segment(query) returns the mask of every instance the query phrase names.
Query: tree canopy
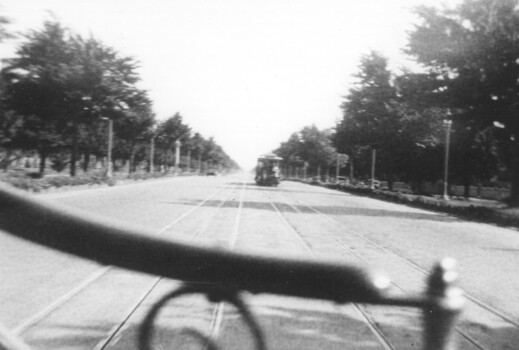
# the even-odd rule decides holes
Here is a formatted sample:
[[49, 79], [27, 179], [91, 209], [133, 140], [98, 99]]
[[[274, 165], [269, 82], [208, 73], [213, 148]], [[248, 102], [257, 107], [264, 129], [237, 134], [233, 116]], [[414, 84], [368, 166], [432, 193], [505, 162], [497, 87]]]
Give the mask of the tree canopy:
[[[93, 37], [84, 38], [57, 22], [44, 22], [43, 29], [28, 32], [13, 58], [8, 60], [1, 77], [2, 109], [0, 115], [0, 126], [4, 137], [1, 146], [5, 149], [18, 149], [38, 152], [40, 161], [40, 175], [45, 171], [47, 157], [55, 155], [62, 157], [64, 151], [69, 154], [70, 172], [74, 177], [79, 154], [83, 154], [83, 169], [87, 171], [91, 156], [102, 157], [107, 151], [108, 119], [114, 124], [114, 157], [129, 162], [129, 171], [135, 171], [138, 162], [149, 160], [149, 144], [152, 138], [156, 143], [157, 162], [166, 168], [171, 161], [168, 155], [173, 149], [177, 140], [188, 143], [192, 132], [179, 113], [162, 121], [157, 121], [148, 92], [139, 88], [138, 62], [134, 58], [122, 55]], [[211, 150], [217, 155], [207, 156], [217, 164], [236, 165], [213, 140]], [[0, 18], [0, 40], [6, 36], [4, 29], [5, 19]], [[210, 141], [201, 138], [206, 143]]]
[[[517, 85], [519, 48], [518, 44], [519, 20], [516, 0], [466, 0], [454, 9], [439, 9], [421, 6], [416, 10], [422, 21], [410, 34], [407, 52], [426, 68], [430, 77], [434, 78], [436, 86], [428, 92], [434, 96], [433, 103], [448, 109], [450, 113], [449, 117], [454, 123], [454, 156], [459, 158], [460, 168], [457, 172], [465, 183], [469, 183], [471, 178], [496, 175], [499, 168], [498, 145], [508, 155], [500, 158], [506, 162], [511, 173], [512, 189], [512, 200], [519, 203], [519, 124], [517, 118], [519, 99]], [[504, 131], [496, 130], [495, 124], [504, 126]]]
[[377, 176], [388, 181], [395, 179], [417, 183], [424, 181], [436, 181], [442, 178], [445, 143], [445, 121], [452, 121], [450, 175], [453, 180], [468, 187], [476, 182], [489, 181], [498, 177], [512, 181], [512, 201], [519, 202], [519, 146], [518, 99], [519, 47], [518, 43], [519, 21], [516, 0], [466, 0], [455, 8], [416, 7], [416, 13], [421, 20], [409, 34], [409, 40], [405, 52], [422, 66], [421, 72], [404, 71], [398, 75], [389, 71], [387, 59], [374, 51], [362, 57], [354, 86], [345, 97], [342, 120], [338, 123], [333, 140], [339, 151], [349, 154], [360, 176], [368, 176], [369, 148], [375, 147], [379, 153], [377, 160]]
[[314, 125], [303, 127], [299, 132], [293, 133], [286, 142], [281, 143], [280, 147], [273, 152], [283, 159], [283, 164], [288, 167], [307, 167], [310, 171], [316, 175], [320, 175], [320, 171], [325, 168], [334, 163], [337, 157], [335, 149], [332, 144], [331, 136], [332, 134], [331, 130], [320, 130]]

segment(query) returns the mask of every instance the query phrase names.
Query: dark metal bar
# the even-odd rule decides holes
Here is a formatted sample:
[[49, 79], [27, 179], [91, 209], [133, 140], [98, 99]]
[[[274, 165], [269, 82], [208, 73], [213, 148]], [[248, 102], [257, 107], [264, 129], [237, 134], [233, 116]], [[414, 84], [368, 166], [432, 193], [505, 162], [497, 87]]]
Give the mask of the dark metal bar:
[[[454, 285], [455, 279], [452, 262], [448, 259], [436, 266], [429, 280], [427, 293], [423, 296], [407, 297], [393, 297], [385, 293], [389, 283], [388, 279], [375, 276], [359, 267], [335, 261], [321, 261], [283, 258], [275, 256], [244, 254], [218, 248], [200, 247], [157, 236], [145, 228], [138, 228], [76, 211], [66, 207], [48, 203], [0, 183], [0, 230], [45, 246], [105, 264], [207, 286], [194, 291], [206, 293], [216, 299], [215, 291], [232, 291], [236, 296], [238, 292], [266, 293], [328, 300], [341, 303], [351, 302], [421, 308], [424, 312], [425, 350], [453, 350], [455, 345], [454, 336], [455, 324], [463, 304], [463, 295]], [[0, 328], [0, 349], [28, 349], [22, 343], [7, 335]], [[219, 297], [242, 307], [241, 300], [223, 295]], [[262, 340], [261, 331], [253, 327], [251, 332]], [[207, 342], [210, 348], [217, 349], [217, 345], [211, 341]], [[252, 316], [244, 309], [245, 316], [252, 320]], [[260, 342], [259, 349], [265, 345]]]
[[381, 299], [384, 286], [377, 285], [377, 279], [359, 267], [335, 262], [321, 262], [237, 253], [226, 250], [194, 246], [154, 236], [152, 232], [122, 224], [107, 223], [104, 219], [74, 211], [68, 208], [44, 202], [0, 183], [0, 229], [39, 244], [106, 264], [190, 282], [214, 283], [254, 293], [268, 293], [330, 300], [338, 302], [375, 302]]
[[[172, 292], [167, 294], [154, 304], [141, 324], [138, 341], [140, 350], [151, 350], [151, 342], [153, 335], [154, 323], [159, 314], [160, 310], [172, 299], [188, 294], [204, 294], [212, 302], [216, 303], [225, 301], [234, 305], [242, 317], [244, 322], [248, 327], [254, 340], [256, 350], [266, 350], [265, 338], [261, 329], [257, 321], [243, 300], [240, 296], [239, 291], [234, 290], [212, 285], [185, 285], [178, 289]], [[198, 331], [194, 332], [187, 327], [188, 333], [205, 342], [210, 349], [219, 349], [215, 340]]]
[[[196, 293], [201, 292], [197, 289], [194, 289], [194, 286], [186, 285], [172, 292], [167, 294], [157, 301], [147, 313], [139, 329], [138, 345], [138, 349], [143, 350], [152, 350], [152, 344], [153, 333], [155, 326], [155, 320], [158, 316], [162, 308], [171, 300], [186, 294]], [[218, 346], [213, 339], [212, 339], [198, 330], [188, 327], [182, 330], [191, 336], [200, 340], [204, 343], [206, 348], [211, 349], [218, 350]]]
[[427, 294], [429, 302], [428, 306], [424, 308], [424, 350], [456, 350], [455, 325], [463, 307], [464, 301], [462, 291], [455, 286], [457, 275], [454, 270], [455, 261], [451, 259], [446, 259], [435, 266], [428, 282], [428, 287]]

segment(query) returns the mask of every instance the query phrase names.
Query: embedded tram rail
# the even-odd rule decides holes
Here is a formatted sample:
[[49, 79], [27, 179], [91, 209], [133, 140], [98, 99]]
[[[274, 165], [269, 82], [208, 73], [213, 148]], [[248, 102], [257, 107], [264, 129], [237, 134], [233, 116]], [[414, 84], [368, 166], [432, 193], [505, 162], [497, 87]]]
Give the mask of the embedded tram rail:
[[[519, 341], [519, 323], [502, 311], [469, 294], [464, 294], [469, 304], [465, 308], [471, 311], [456, 328], [462, 342], [459, 348], [468, 349], [477, 349], [484, 350], [496, 348], [503, 349], [512, 349]], [[301, 214], [306, 211], [314, 213], [332, 225], [333, 229], [325, 230], [330, 240], [356, 258], [363, 265], [370, 266], [373, 255], [369, 252], [372, 248], [379, 252], [386, 263], [390, 256], [424, 277], [431, 276], [429, 272], [409, 259], [384, 247], [367, 237], [359, 226], [352, 229], [351, 222], [346, 223], [339, 220], [334, 216], [324, 213], [314, 206], [309, 205], [300, 200], [288, 199], [285, 193], [279, 191], [275, 193], [278, 197], [284, 197], [283, 203], [296, 213]], [[476, 321], [476, 316], [480, 321], [483, 317], [488, 323], [503, 323], [517, 330], [516, 334], [512, 337], [496, 338], [491, 339], [472, 327]], [[390, 340], [394, 335], [385, 331], [383, 327], [377, 326], [377, 322], [372, 321], [370, 314], [380, 315], [380, 310], [374, 309], [369, 305], [365, 307], [361, 305], [356, 305], [367, 321], [371, 323], [376, 331], [386, 343], [388, 349], [399, 348], [393, 344], [402, 343], [403, 339]], [[267, 194], [268, 199], [278, 214], [283, 217], [285, 221], [295, 235], [302, 241], [311, 254], [316, 254], [309, 250], [310, 244], [299, 231], [297, 225], [289, 220], [275, 205], [276, 200]], [[392, 285], [404, 295], [407, 288], [391, 280]], [[351, 245], [358, 245], [358, 241], [366, 243], [367, 247], [359, 249], [352, 249]], [[346, 239], [345, 235], [346, 231], [353, 239]]]
[[[460, 296], [447, 280], [453, 276], [449, 260], [437, 266], [435, 272], [427, 277], [429, 281], [428, 293], [423, 294], [415, 287], [393, 282], [400, 293], [387, 293], [387, 281], [369, 273], [366, 266], [375, 250], [379, 250], [378, 260], [399, 255], [345, 229], [345, 224], [319, 210], [290, 197], [284, 189], [260, 188], [247, 182], [228, 183], [203, 199], [196, 201], [177, 200], [190, 208], [155, 233], [143, 232], [130, 227], [118, 228], [84, 221], [73, 211], [38, 202], [2, 187], [2, 202], [11, 204], [2, 208], [0, 223], [1, 228], [29, 239], [89, 258], [114, 267], [102, 267], [57, 301], [11, 330], [35, 348], [60, 348], [59, 333], [50, 341], [45, 333], [52, 318], [57, 325], [64, 309], [80, 310], [72, 304], [100, 300], [84, 298], [90, 289], [99, 290], [107, 288], [103, 281], [128, 278], [125, 290], [131, 285], [140, 287], [124, 300], [116, 317], [86, 343], [76, 347], [87, 349], [148, 349], [151, 342], [157, 348], [176, 339], [177, 345], [198, 343], [213, 348], [243, 348], [245, 343], [258, 348], [301, 348], [301, 344], [289, 333], [275, 326], [288, 321], [274, 317], [275, 313], [293, 311], [307, 327], [311, 313], [326, 315], [327, 320], [313, 325], [322, 329], [313, 330], [321, 335], [322, 345], [315, 339], [307, 347], [345, 348], [349, 337], [354, 337], [349, 346], [357, 348], [364, 346], [385, 349], [411, 349], [421, 342], [424, 349], [441, 349], [450, 346], [453, 324], [461, 305]], [[461, 348], [491, 349], [484, 342], [465, 331], [463, 321], [456, 331], [462, 340]], [[239, 327], [234, 309], [243, 316], [254, 341], [249, 343], [241, 330], [236, 333], [234, 327]], [[86, 251], [70, 246], [72, 242], [67, 235], [72, 227], [90, 249]], [[33, 210], [23, 222], [4, 219], [20, 208]], [[317, 306], [308, 313], [297, 309], [300, 298], [311, 298]], [[296, 217], [311, 213], [320, 219], [304, 229]], [[407, 322], [408, 328], [388, 328], [388, 317], [396, 316]], [[352, 237], [367, 244], [366, 250], [352, 249]], [[424, 329], [418, 333], [415, 322], [424, 317]], [[280, 244], [288, 253], [280, 257], [275, 255]], [[33, 238], [34, 221], [43, 234]], [[398, 267], [397, 272], [413, 268], [411, 262]], [[261, 226], [253, 226], [251, 219], [260, 217]], [[331, 341], [332, 337], [345, 336], [344, 341]], [[214, 304], [193, 294], [206, 295]], [[343, 233], [348, 232], [347, 237], [338, 236], [338, 226]], [[324, 327], [345, 327], [331, 332]], [[325, 307], [321, 300], [331, 300], [332, 304]], [[223, 302], [229, 302], [236, 307], [228, 309]], [[422, 314], [405, 311], [414, 309], [422, 310]], [[127, 269], [142, 271], [147, 275], [137, 274]], [[390, 316], [388, 312], [396, 307], [398, 311]], [[124, 260], [117, 252], [127, 252]], [[196, 326], [182, 324], [187, 319]], [[443, 308], [445, 301], [453, 309]], [[175, 326], [184, 329], [180, 332], [174, 331]], [[325, 229], [315, 233], [316, 226]], [[229, 340], [230, 333], [238, 339]]]
[[[111, 266], [102, 266], [91, 274], [77, 286], [48, 306], [36, 314], [20, 323], [12, 332], [16, 335], [25, 335], [29, 342], [36, 346], [42, 342], [41, 333], [37, 328], [45, 329], [44, 321], [50, 319], [52, 315], [71, 302], [71, 299], [78, 296], [83, 293], [96, 282], [98, 282], [102, 279], [109, 280], [116, 277], [122, 272]], [[150, 296], [152, 292], [158, 288], [160, 282], [163, 281], [163, 276], [145, 280], [145, 289], [129, 301], [131, 306], [124, 312], [120, 314], [120, 319], [111, 329], [107, 330], [105, 335], [93, 340], [97, 342], [96, 345], [89, 348], [101, 350], [107, 348], [117, 335], [124, 331], [130, 319]], [[218, 207], [222, 207], [232, 194], [237, 186], [226, 186], [219, 189], [210, 195], [157, 231], [157, 236], [164, 236], [169, 231], [181, 222], [198, 211], [208, 202], [217, 198]], [[206, 230], [216, 213], [212, 213], [210, 216], [201, 221], [189, 237], [184, 237], [189, 241], [193, 241]], [[47, 343], [48, 347], [59, 345]], [[29, 332], [34, 329], [33, 334]], [[223, 194], [222, 198], [217, 197]], [[228, 190], [228, 194], [223, 192]]]

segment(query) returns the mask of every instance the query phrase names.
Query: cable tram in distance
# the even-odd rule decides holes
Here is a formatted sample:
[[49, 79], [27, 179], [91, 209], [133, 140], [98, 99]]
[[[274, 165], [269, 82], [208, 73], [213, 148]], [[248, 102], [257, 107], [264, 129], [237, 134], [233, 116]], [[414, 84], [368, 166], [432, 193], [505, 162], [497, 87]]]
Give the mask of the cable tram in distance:
[[283, 159], [272, 153], [266, 154], [259, 157], [257, 162], [255, 180], [257, 185], [264, 186], [276, 186], [279, 184], [281, 176], [279, 167], [280, 163]]

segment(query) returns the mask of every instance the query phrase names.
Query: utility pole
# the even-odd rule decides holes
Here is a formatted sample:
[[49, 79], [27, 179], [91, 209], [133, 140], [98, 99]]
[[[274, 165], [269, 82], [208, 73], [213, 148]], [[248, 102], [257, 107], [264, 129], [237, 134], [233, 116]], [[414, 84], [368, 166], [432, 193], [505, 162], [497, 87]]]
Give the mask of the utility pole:
[[188, 150], [187, 159], [187, 168], [188, 172], [191, 172], [191, 150]]
[[180, 148], [181, 144], [179, 140], [178, 140], [176, 141], [175, 142], [175, 175], [178, 175], [179, 171], [180, 153]]
[[376, 155], [376, 148], [374, 147], [372, 147], [372, 153], [371, 172], [371, 189], [374, 189], [375, 187], [375, 173]]
[[108, 131], [108, 143], [107, 162], [108, 160], [107, 176], [108, 178], [112, 178], [113, 173], [112, 155], [113, 141], [113, 120], [109, 118]]
[[102, 117], [101, 119], [106, 120], [108, 120], [108, 141], [107, 158], [106, 177], [108, 178], [112, 178], [112, 159], [113, 137], [113, 120], [110, 118], [106, 117]]
[[152, 173], [154, 172], [154, 161], [155, 143], [155, 136], [152, 136], [151, 140], [150, 151], [150, 168], [149, 172]]
[[337, 153], [336, 166], [336, 175], [335, 180], [336, 178], [335, 182], [338, 183], [339, 175], [340, 175], [339, 172], [339, 168], [340, 164], [339, 163], [340, 155], [341, 154]]
[[444, 180], [443, 199], [448, 200], [449, 200], [448, 191], [448, 173], [449, 157], [450, 137], [452, 121], [453, 120], [444, 120], [444, 124], [446, 125], [446, 144], [445, 148], [444, 167]]

